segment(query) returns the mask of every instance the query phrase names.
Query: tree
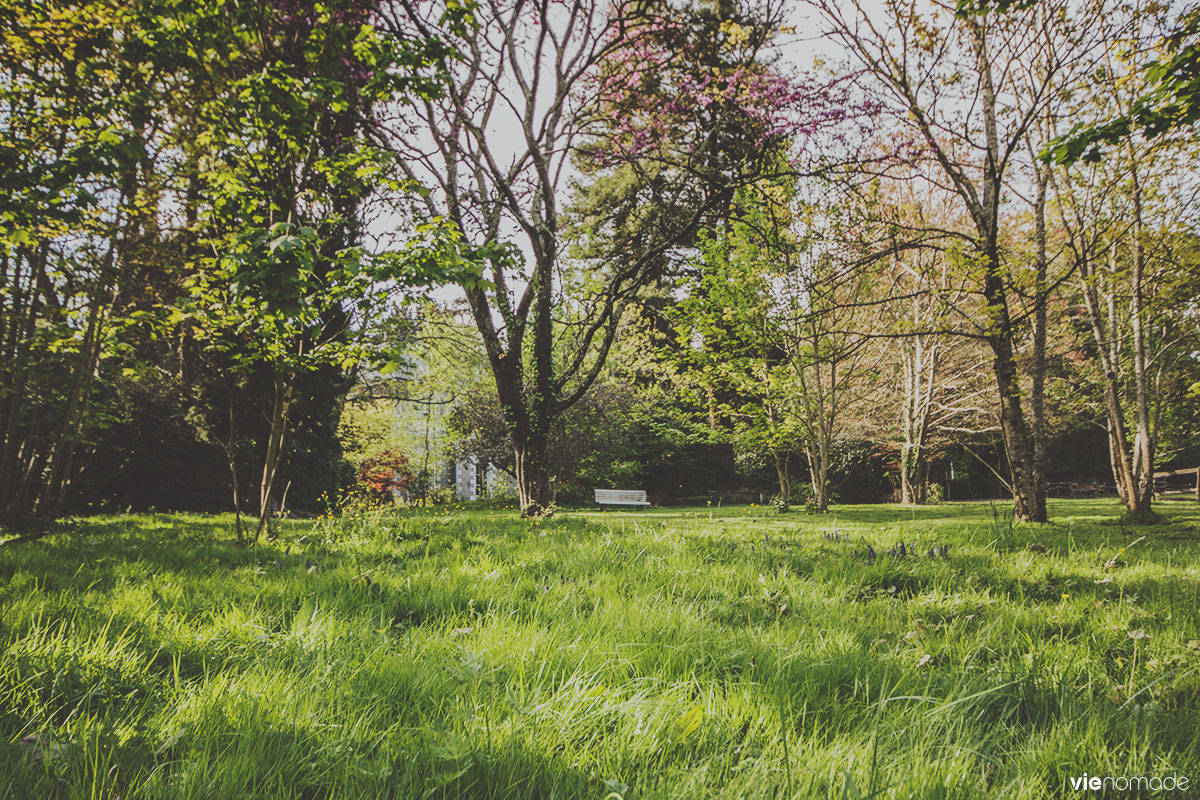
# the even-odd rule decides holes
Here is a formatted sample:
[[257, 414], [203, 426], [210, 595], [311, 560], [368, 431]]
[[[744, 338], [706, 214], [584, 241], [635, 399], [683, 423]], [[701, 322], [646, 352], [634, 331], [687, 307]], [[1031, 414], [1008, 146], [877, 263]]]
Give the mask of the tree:
[[6, 191], [0, 202], [0, 517], [61, 513], [91, 436], [104, 424], [103, 389], [113, 377], [109, 369], [117, 336], [138, 320], [122, 313], [123, 297], [131, 288], [130, 274], [156, 224], [154, 205], [157, 161], [152, 143], [161, 120], [161, 106], [154, 94], [154, 80], [165, 66], [144, 47], [155, 27], [157, 7], [99, 0], [66, 6], [4, 2], [0, 8], [0, 160]]
[[[1163, 400], [1161, 392], [1172, 364], [1179, 356], [1181, 329], [1177, 294], [1164, 304], [1176, 265], [1165, 242], [1187, 223], [1179, 217], [1191, 204], [1181, 201], [1182, 185], [1167, 189], [1195, 155], [1194, 137], [1166, 133], [1148, 138], [1130, 131], [1103, 161], [1065, 159], [1062, 167], [1045, 166], [1053, 185], [1059, 222], [1078, 275], [1078, 291], [1094, 358], [1097, 362], [1114, 481], [1125, 507], [1134, 514], [1150, 514], [1154, 491], [1154, 474]], [[1135, 5], [1114, 8], [1095, 25], [1101, 44], [1092, 75], [1092, 89], [1073, 117], [1126, 115], [1150, 89], [1142, 70], [1123, 66], [1119, 54], [1126, 49], [1138, 49], [1153, 37], [1154, 9]], [[1051, 126], [1049, 139], [1058, 132]]]
[[1078, 272], [1077, 291], [1091, 356], [1095, 359], [1113, 477], [1123, 503], [1132, 514], [1148, 514], [1151, 510], [1161, 424], [1174, 369], [1190, 348], [1186, 312], [1189, 303], [1180, 295], [1177, 277], [1188, 273], [1172, 251], [1171, 242], [1181, 227], [1174, 216], [1183, 207], [1156, 202], [1153, 187], [1182, 168], [1182, 158], [1192, 158], [1185, 150], [1174, 155], [1163, 151], [1170, 141], [1161, 138], [1148, 147], [1130, 147], [1125, 158], [1115, 154], [1106, 164], [1056, 176], [1055, 186], [1061, 226]]
[[879, 332], [875, 305], [883, 290], [879, 282], [881, 263], [863, 243], [862, 208], [847, 200], [836, 205], [809, 200], [800, 221], [799, 246], [789, 253], [787, 271], [776, 290], [784, 350], [795, 381], [802, 439], [809, 469], [815, 510], [825, 512], [830, 501], [830, 480], [836, 455], [835, 444], [850, 432], [853, 419], [861, 419], [863, 404], [877, 392], [882, 350], [875, 346], [874, 335]]
[[203, 202], [194, 212], [197, 232], [209, 256], [200, 256], [186, 285], [191, 297], [171, 321], [189, 325], [195, 337], [224, 358], [227, 369], [267, 386], [266, 427], [259, 468], [256, 540], [269, 522], [276, 499], [273, 495], [301, 382], [319, 375], [326, 384], [349, 386], [345, 377], [371, 354], [369, 332], [388, 315], [390, 294], [420, 282], [465, 278], [461, 261], [437, 257], [445, 237], [434, 222], [418, 226], [409, 247], [373, 253], [362, 246], [362, 203], [391, 164], [387, 152], [366, 141], [376, 107], [399, 94], [431, 92], [427, 79], [420, 74], [427, 52], [441, 53], [436, 44], [416, 39], [401, 41], [380, 35], [373, 1], [343, 0], [310, 8], [284, 0], [274, 4], [240, 7], [210, 20], [212, 41], [236, 41], [239, 47], [195, 66], [211, 90], [200, 97], [195, 182]]
[[[445, 25], [446, 6], [398, 1], [389, 7], [394, 32], [450, 41], [459, 56], [444, 63], [448, 78], [441, 96], [404, 108], [388, 131], [406, 178], [436, 187], [425, 198], [425, 212], [447, 219], [460, 233], [463, 252], [485, 266], [486, 282], [463, 288], [485, 347], [512, 445], [523, 513], [536, 516], [547, 509], [553, 496], [546, 451], [553, 420], [581, 399], [600, 374], [625, 308], [660, 271], [666, 256], [727, 206], [733, 190], [775, 165], [764, 157], [794, 129], [787, 115], [803, 98], [824, 113], [823, 99], [795, 89], [758, 59], [758, 50], [735, 45], [728, 52], [718, 81], [690, 81], [696, 71], [686, 49], [675, 48], [689, 12], [666, 5], [585, 1], [562, 7], [516, 0], [480, 2], [468, 27]], [[576, 156], [595, 174], [604, 174], [636, 187], [624, 196], [641, 195], [643, 212], [654, 216], [638, 226], [638, 237], [617, 236], [606, 247], [583, 254], [586, 271], [573, 273], [563, 205]], [[651, 88], [674, 96], [671, 105], [648, 110], [636, 104], [658, 96]], [[736, 133], [737, 146], [724, 141], [720, 159], [713, 159], [712, 146]], [[777, 24], [778, 8], [771, 7], [765, 26]], [[556, 308], [571, 309], [556, 320]]]
[[[137, 393], [124, 390], [159, 372], [167, 359], [180, 362], [168, 395], [192, 396], [202, 406], [218, 394], [253, 405], [258, 385], [270, 385], [270, 423], [261, 443], [267, 467], [261, 470], [260, 505], [265, 507], [296, 403], [295, 372], [262, 339], [275, 333], [311, 354], [313, 344], [353, 329], [350, 306], [371, 282], [358, 274], [364, 267], [424, 268], [420, 259], [371, 260], [360, 247], [361, 203], [374, 184], [379, 151], [365, 146], [360, 132], [373, 104], [383, 96], [429, 88], [422, 71], [437, 43], [385, 40], [375, 34], [371, 0], [339, 0], [314, 6], [283, 0], [259, 4], [94, 1], [78, 5], [10, 3], [2, 9], [0, 157], [10, 192], [0, 204], [0, 308], [4, 362], [0, 367], [0, 514], [58, 513], [88, 454]], [[225, 424], [255, 416], [205, 407], [191, 417]], [[336, 386], [349, 366], [329, 359], [321, 384]], [[222, 357], [195, 357], [197, 329], [214, 349]], [[225, 382], [212, 376], [242, 366], [245, 380]], [[192, 292], [190, 314], [171, 313], [189, 287]], [[306, 412], [319, 405], [314, 392], [300, 391]], [[221, 433], [222, 449], [231, 454], [232, 434]]]
[[[883, 332], [898, 369], [893, 403], [880, 403], [894, 415], [879, 427], [884, 431], [895, 428], [898, 416], [897, 463], [901, 503], [919, 505], [928, 499], [929, 472], [936, 441], [949, 432], [961, 433], [979, 426], [972, 424], [979, 411], [977, 376], [970, 340], [954, 335], [960, 321], [954, 318], [954, 309], [967, 300], [960, 273], [952, 267], [953, 256], [930, 244], [909, 249], [898, 246], [887, 258], [886, 270], [896, 299], [882, 306]], [[906, 214], [922, 216], [930, 206], [909, 207]], [[909, 220], [920, 227], [924, 220]], [[937, 194], [926, 194], [922, 199], [928, 200]]]
[[[781, 339], [773, 283], [780, 278], [779, 262], [773, 258], [784, 244], [782, 232], [753, 225], [770, 219], [759, 206], [760, 195], [744, 192], [739, 203], [738, 219], [701, 238], [700, 249], [704, 263], [688, 297], [671, 312], [679, 347], [671, 351], [681, 373], [703, 410], [712, 436], [729, 438], [738, 451], [767, 451], [776, 471], [779, 502], [784, 509], [793, 497], [790, 463], [792, 457], [801, 447], [801, 425], [797, 414], [796, 387]], [[756, 231], [762, 231], [769, 244], [756, 237]]]
[[[726, 426], [740, 446], [767, 450], [775, 465], [783, 505], [791, 498], [790, 455], [799, 450], [806, 456], [815, 510], [825, 511], [830, 501], [830, 482], [837, 440], [846, 434], [855, 409], [875, 388], [879, 355], [869, 347], [872, 332], [870, 299], [877, 295], [876, 271], [862, 263], [873, 260], [859, 248], [856, 209], [846, 204], [831, 208], [810, 199], [806, 204], [781, 185], [761, 185], [738, 194], [735, 213], [728, 226], [702, 242], [703, 274], [688, 301], [681, 305], [681, 345], [693, 379], [707, 396], [714, 427]], [[827, 187], [817, 183], [814, 192]]]
[[[1022, 394], [1016, 358], [1021, 320], [1014, 312], [1014, 287], [1002, 250], [1005, 219], [1002, 208], [1010, 166], [1056, 85], [1066, 57], [1050, 47], [1055, 16], [1035, 9], [955, 17], [940, 6], [923, 15], [912, 2], [889, 6], [882, 15], [855, 1], [849, 14], [831, 0], [813, 0], [833, 36], [863, 70], [863, 76], [889, 96], [897, 124], [917, 138], [916, 157], [930, 164], [930, 177], [956, 196], [971, 220], [969, 266], [985, 306], [977, 330], [992, 351], [1002, 433], [1009, 465], [1017, 519], [1040, 522], [1046, 520], [1044, 481], [1038, 476], [1037, 449]], [[1023, 74], [1015, 67], [1022, 62], [1039, 66]]]

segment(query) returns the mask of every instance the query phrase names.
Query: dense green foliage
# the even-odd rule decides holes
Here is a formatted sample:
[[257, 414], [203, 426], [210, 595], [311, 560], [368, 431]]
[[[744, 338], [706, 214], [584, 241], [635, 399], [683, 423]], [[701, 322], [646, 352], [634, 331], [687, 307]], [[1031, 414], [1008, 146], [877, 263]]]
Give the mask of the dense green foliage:
[[450, 258], [431, 260], [425, 247], [364, 248], [365, 200], [380, 187], [406, 192], [386, 175], [388, 156], [367, 136], [382, 103], [438, 92], [436, 62], [447, 54], [436, 40], [387, 36], [375, 27], [378, 3], [346, 0], [318, 3], [136, 3], [96, 0], [82, 4], [4, 3], [0, 8], [0, 162], [8, 191], [0, 211], [0, 516], [59, 513], [71, 505], [227, 507], [252, 494], [258, 510], [270, 505], [277, 476], [298, 484], [292, 499], [313, 508], [320, 494], [337, 491], [340, 455], [335, 434], [341, 401], [365, 352], [361, 337], [386, 314], [396, 286], [460, 278], [463, 265]]
[[[1113, 773], [1200, 776], [1200, 673], [1197, 668], [1200, 592], [1196, 505], [1163, 503], [1166, 524], [1130, 528], [1119, 523], [1115, 500], [1055, 502], [1054, 525], [1014, 528], [994, 506], [965, 503], [917, 509], [866, 505], [819, 517], [779, 515], [766, 508], [565, 514], [542, 522], [520, 521], [515, 510], [364, 513], [285, 526], [278, 539], [250, 549], [231, 544], [231, 516], [114, 516], [72, 521], [48, 538], [0, 552], [0, 794], [19, 797], [221, 798], [422, 796], [457, 797], [810, 797], [1033, 798], [1067, 796], [1069, 776]], [[904, 541], [908, 555], [887, 554]]]

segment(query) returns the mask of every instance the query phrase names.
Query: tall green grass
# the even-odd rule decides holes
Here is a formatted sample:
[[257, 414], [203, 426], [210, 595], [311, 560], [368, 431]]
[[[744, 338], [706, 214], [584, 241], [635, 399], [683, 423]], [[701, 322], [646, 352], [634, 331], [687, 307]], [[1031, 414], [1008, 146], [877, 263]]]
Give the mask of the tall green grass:
[[0, 548], [0, 796], [22, 798], [508, 797], [513, 798], [1030, 798], [1074, 796], [1066, 779], [1083, 774], [1178, 774], [1200, 783], [1200, 507], [1166, 503], [1167, 524], [1125, 526], [1109, 501], [1059, 501], [1050, 526], [1013, 526], [986, 504], [845, 507], [825, 516], [779, 515], [767, 509], [672, 509], [620, 513], [566, 512], [542, 522], [521, 521], [514, 511], [444, 508], [285, 523], [279, 538], [250, 549], [233, 543], [232, 518], [176, 515], [81, 519], [45, 540]]

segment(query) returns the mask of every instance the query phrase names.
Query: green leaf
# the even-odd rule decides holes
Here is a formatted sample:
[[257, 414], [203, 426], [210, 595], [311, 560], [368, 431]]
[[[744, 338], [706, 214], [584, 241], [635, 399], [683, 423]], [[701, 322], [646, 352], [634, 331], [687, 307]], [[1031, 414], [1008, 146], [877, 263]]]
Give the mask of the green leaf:
[[682, 741], [698, 729], [703, 720], [703, 706], [697, 705], [679, 717], [672, 726], [671, 733], [672, 739], [677, 742]]
[[299, 236], [289, 235], [280, 236], [273, 240], [269, 246], [270, 252], [280, 252], [287, 253], [295, 250], [305, 244]]

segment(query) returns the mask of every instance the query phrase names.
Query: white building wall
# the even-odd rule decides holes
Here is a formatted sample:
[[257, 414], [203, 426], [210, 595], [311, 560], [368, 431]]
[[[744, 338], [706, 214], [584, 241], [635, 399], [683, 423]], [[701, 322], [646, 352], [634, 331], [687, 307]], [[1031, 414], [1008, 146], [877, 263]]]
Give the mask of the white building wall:
[[479, 471], [477, 461], [473, 455], [455, 463], [455, 489], [457, 498], [461, 500], [475, 500], [479, 498]]
[[515, 479], [504, 471], [489, 463], [482, 469], [474, 456], [469, 456], [453, 463], [451, 471], [454, 477], [453, 484], [456, 498], [465, 501], [477, 500], [486, 497], [515, 497], [517, 493], [517, 485]]

